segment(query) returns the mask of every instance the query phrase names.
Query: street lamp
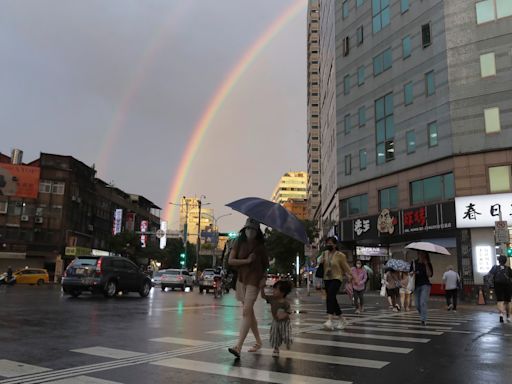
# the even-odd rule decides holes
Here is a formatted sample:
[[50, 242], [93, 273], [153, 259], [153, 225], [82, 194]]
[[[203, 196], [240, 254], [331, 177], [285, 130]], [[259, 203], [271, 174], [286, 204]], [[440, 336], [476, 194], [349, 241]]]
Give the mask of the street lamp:
[[[201, 195], [199, 199], [197, 199], [198, 209], [198, 215], [197, 236], [197, 242], [196, 263], [196, 278], [198, 278], [199, 269], [198, 260], [199, 262], [200, 242], [200, 234], [201, 228], [200, 230], [201, 222], [201, 208], [203, 204], [202, 199], [206, 199], [206, 195]], [[204, 203], [204, 205], [208, 205], [211, 203]]]
[[188, 201], [184, 195], [181, 199], [185, 200], [185, 203], [177, 203], [169, 202], [169, 204], [180, 207], [181, 208], [184, 204], [186, 208], [185, 213], [185, 219], [183, 231], [183, 239], [184, 251], [184, 255], [183, 260], [185, 265], [186, 264], [187, 256], [187, 238], [188, 220], [189, 206]]

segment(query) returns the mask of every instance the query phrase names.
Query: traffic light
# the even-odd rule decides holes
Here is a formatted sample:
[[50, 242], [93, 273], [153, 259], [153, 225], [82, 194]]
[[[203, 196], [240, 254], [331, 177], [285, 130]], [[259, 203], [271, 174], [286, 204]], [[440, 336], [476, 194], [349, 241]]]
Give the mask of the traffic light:
[[185, 253], [181, 253], [180, 256], [180, 263], [183, 268], [185, 265], [186, 259], [185, 261], [186, 257]]
[[236, 232], [230, 232], [229, 231], [228, 236], [230, 239], [234, 239], [238, 237], [238, 233]]
[[509, 243], [507, 246], [507, 255], [508, 257], [512, 257], [512, 243]]

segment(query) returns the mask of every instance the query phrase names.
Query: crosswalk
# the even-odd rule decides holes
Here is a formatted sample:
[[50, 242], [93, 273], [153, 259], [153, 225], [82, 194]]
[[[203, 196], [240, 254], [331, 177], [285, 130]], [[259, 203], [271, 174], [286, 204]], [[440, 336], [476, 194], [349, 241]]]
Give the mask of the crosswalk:
[[[163, 335], [145, 340], [148, 344], [169, 347], [163, 352], [151, 352], [136, 350], [127, 350], [105, 345], [85, 346], [68, 350], [76, 356], [93, 356], [101, 362], [64, 369], [55, 369], [4, 359], [0, 361], [0, 384], [22, 384], [39, 383], [62, 384], [130, 384], [141, 380], [131, 381], [128, 377], [120, 378], [107, 373], [118, 368], [142, 370], [147, 377], [147, 382], [160, 382], [151, 378], [156, 368], [194, 376], [190, 382], [200, 382], [212, 375], [234, 379], [274, 383], [357, 383], [359, 370], [377, 372], [402, 362], [415, 351], [451, 333], [472, 333], [466, 329], [460, 329], [474, 320], [472, 315], [456, 314], [439, 311], [431, 311], [427, 326], [420, 326], [419, 316], [414, 312], [395, 313], [385, 310], [374, 309], [361, 315], [347, 314], [349, 323], [343, 330], [331, 331], [323, 329], [324, 315], [322, 311], [309, 311], [303, 314], [296, 314], [293, 319], [294, 341], [290, 350], [282, 349], [279, 358], [272, 358], [272, 350], [266, 345], [256, 353], [243, 353], [242, 359], [235, 365], [225, 348], [234, 344], [239, 331], [231, 329], [210, 330], [195, 334], [194, 338], [178, 337], [180, 335]], [[268, 340], [269, 324], [261, 321], [260, 327], [263, 339]], [[283, 361], [291, 368], [289, 373], [280, 365]], [[248, 338], [247, 343], [253, 343], [254, 339]]]

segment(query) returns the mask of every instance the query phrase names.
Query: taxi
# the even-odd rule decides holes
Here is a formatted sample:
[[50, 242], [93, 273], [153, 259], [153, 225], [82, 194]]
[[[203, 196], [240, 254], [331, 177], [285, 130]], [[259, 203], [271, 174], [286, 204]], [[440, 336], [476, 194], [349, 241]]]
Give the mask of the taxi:
[[32, 268], [24, 268], [26, 269], [19, 270], [13, 273], [13, 275], [16, 279], [16, 284], [33, 284], [42, 285], [49, 282], [49, 277], [48, 273], [46, 269]]

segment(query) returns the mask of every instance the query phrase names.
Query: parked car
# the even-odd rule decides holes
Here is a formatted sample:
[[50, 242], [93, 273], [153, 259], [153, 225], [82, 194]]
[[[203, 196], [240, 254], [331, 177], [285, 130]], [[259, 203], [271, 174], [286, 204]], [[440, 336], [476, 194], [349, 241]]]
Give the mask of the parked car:
[[208, 268], [203, 270], [202, 274], [200, 276], [198, 284], [199, 286], [200, 293], [203, 293], [204, 289], [208, 293], [210, 289], [213, 290], [214, 280], [215, 270], [212, 268]]
[[153, 275], [151, 279], [153, 287], [158, 286], [160, 286], [162, 274], [163, 275], [167, 270], [163, 269], [161, 270], [160, 270], [153, 272]]
[[174, 290], [174, 288], [179, 288], [184, 292], [186, 287], [189, 287], [192, 292], [193, 289], [194, 279], [192, 275], [188, 271], [184, 269], [168, 269], [163, 272], [160, 280], [161, 290], [164, 291], [168, 287]]
[[62, 279], [62, 288], [64, 293], [77, 297], [84, 291], [89, 291], [93, 293], [103, 293], [105, 297], [113, 297], [119, 292], [127, 293], [130, 292], [138, 292], [141, 297], [147, 297], [152, 287], [151, 279], [144, 272], [140, 271], [136, 264], [123, 257], [117, 256], [78, 256], [67, 268]]
[[42, 285], [49, 282], [49, 277], [48, 273], [46, 269], [32, 268], [26, 268], [13, 272], [13, 276], [17, 284], [23, 284]]

